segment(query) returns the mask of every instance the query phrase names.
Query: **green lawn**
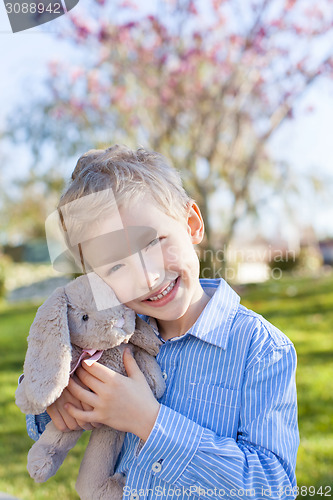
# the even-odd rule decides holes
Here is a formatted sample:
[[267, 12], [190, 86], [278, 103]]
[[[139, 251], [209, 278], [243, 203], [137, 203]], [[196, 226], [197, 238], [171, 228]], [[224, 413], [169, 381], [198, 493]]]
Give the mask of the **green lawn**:
[[1, 387], [0, 396], [0, 490], [18, 497], [23, 500], [41, 500], [61, 498], [65, 500], [77, 500], [78, 496], [75, 491], [75, 479], [84, 448], [88, 437], [88, 432], [66, 458], [66, 462], [55, 477], [50, 479], [47, 483], [37, 485], [29, 476], [26, 470], [26, 459], [27, 453], [33, 442], [26, 434], [25, 425], [25, 417], [16, 406], [14, 402], [14, 395], [17, 385], [18, 376], [22, 373], [22, 366], [25, 355], [27, 334], [36, 312], [37, 305], [26, 305], [2, 307], [0, 311], [0, 348], [1, 356], [0, 383]]
[[298, 356], [297, 383], [298, 390], [299, 424], [301, 441], [297, 461], [297, 479], [299, 487], [304, 486], [303, 493], [311, 486], [315, 487], [308, 496], [299, 495], [305, 498], [320, 498], [333, 496], [333, 361], [333, 275], [319, 278], [287, 279], [250, 287], [243, 294], [243, 304], [261, 314], [281, 329], [294, 343]]
[[[333, 495], [333, 376], [332, 367], [333, 339], [333, 275], [316, 278], [290, 278], [246, 287], [241, 291], [242, 303], [260, 313], [286, 333], [295, 344], [298, 355], [298, 371], [297, 376], [301, 443], [298, 456], [297, 475], [299, 486], [307, 487], [314, 486], [318, 492], [307, 496], [303, 494], [303, 498], [323, 498], [327, 492]], [[33, 442], [26, 436], [24, 415], [15, 407], [14, 396], [18, 377], [21, 373], [26, 347], [26, 336], [36, 311], [36, 305], [9, 306], [2, 305], [0, 309], [0, 349], [1, 355], [0, 382], [1, 386], [0, 397], [0, 490], [15, 495], [23, 500], [53, 500], [61, 496], [64, 500], [79, 499], [74, 490], [75, 479], [84, 448], [88, 437], [87, 433], [67, 458], [65, 463], [54, 478], [50, 479], [46, 484], [37, 485], [31, 480], [26, 471], [26, 454]], [[321, 486], [323, 495], [319, 495]]]

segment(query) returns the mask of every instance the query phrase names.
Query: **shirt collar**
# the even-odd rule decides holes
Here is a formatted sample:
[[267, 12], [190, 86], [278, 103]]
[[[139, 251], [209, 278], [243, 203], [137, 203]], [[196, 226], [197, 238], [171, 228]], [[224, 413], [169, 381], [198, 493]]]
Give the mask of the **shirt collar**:
[[[204, 290], [211, 298], [202, 313], [194, 324], [185, 335], [191, 334], [201, 340], [217, 346], [223, 349], [226, 349], [229, 335], [231, 327], [239, 306], [240, 298], [236, 292], [222, 279], [200, 279], [201, 286]], [[153, 328], [158, 335], [156, 322], [152, 317], [142, 316]]]
[[189, 333], [204, 341], [222, 348], [226, 350], [229, 335], [234, 319], [239, 307], [240, 298], [236, 292], [222, 279], [201, 279], [200, 282], [203, 289], [211, 298], [206, 307], [188, 333]]

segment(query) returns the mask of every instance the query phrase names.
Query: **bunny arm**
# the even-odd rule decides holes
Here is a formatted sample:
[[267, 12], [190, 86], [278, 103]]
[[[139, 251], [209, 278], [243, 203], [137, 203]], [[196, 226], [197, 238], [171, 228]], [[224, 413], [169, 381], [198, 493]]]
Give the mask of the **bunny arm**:
[[166, 386], [165, 381], [162, 375], [161, 369], [157, 362], [155, 358], [142, 349], [135, 347], [134, 350], [134, 357], [140, 369], [143, 373], [156, 399], [160, 399], [164, 393]]
[[157, 355], [162, 342], [155, 333], [152, 327], [146, 323], [143, 319], [138, 316], [136, 318], [136, 328], [134, 332], [129, 341], [131, 343], [141, 348], [153, 356]]
[[[125, 433], [118, 431], [106, 426], [92, 431], [89, 443], [82, 461], [76, 485], [76, 489], [80, 496], [80, 500], [120, 500], [123, 495], [123, 488], [125, 485], [125, 478], [120, 474], [110, 475], [114, 470], [117, 459], [120, 453], [124, 438]], [[165, 390], [165, 382], [162, 375], [161, 370], [155, 358], [139, 347], [136, 346], [131, 349], [137, 362], [153, 392], [158, 399], [162, 396]], [[101, 362], [110, 368], [115, 369], [120, 373], [126, 374], [122, 361], [123, 351], [126, 346], [124, 344], [105, 352], [102, 357]], [[102, 455], [103, 461], [99, 460]]]
[[39, 439], [32, 446], [28, 453], [28, 459], [27, 468], [30, 475], [37, 483], [45, 482], [56, 473], [63, 462], [69, 451], [69, 450], [73, 448], [83, 432], [83, 430], [66, 432], [59, 431], [51, 421], [46, 426], [45, 430]]
[[111, 475], [114, 470], [117, 458], [120, 453], [124, 439], [125, 433], [116, 430], [106, 426], [93, 430], [81, 464], [76, 484], [76, 488], [81, 500], [121, 500], [125, 483], [125, 477], [118, 473]]
[[[64, 460], [68, 452], [75, 444], [83, 431], [76, 431], [64, 432], [57, 430], [51, 421], [46, 427], [44, 432], [37, 442], [33, 445], [28, 454], [28, 471], [32, 478], [37, 482], [42, 482], [46, 481], [56, 473]], [[126, 345], [121, 345], [108, 350], [104, 351], [100, 361], [104, 365], [117, 371], [125, 374], [125, 370], [122, 363], [123, 351]], [[73, 345], [73, 367], [79, 358], [82, 349]], [[112, 469], [108, 469], [108, 478], [112, 472]], [[116, 432], [111, 429], [107, 428], [112, 432]], [[97, 463], [101, 463], [99, 459]], [[23, 380], [21, 385], [25, 382]]]

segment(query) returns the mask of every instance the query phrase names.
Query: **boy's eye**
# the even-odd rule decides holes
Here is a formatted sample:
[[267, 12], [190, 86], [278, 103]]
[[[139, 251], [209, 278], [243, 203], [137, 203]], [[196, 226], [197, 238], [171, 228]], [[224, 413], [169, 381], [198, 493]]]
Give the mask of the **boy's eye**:
[[107, 274], [109, 275], [113, 273], [122, 267], [123, 267], [123, 264], [116, 264], [118, 265], [114, 265], [113, 267], [109, 269]]
[[158, 237], [156, 238], [149, 243], [146, 248], [147, 248], [147, 249], [151, 247], [156, 246], [156, 244], [160, 242], [163, 238], [164, 237]]

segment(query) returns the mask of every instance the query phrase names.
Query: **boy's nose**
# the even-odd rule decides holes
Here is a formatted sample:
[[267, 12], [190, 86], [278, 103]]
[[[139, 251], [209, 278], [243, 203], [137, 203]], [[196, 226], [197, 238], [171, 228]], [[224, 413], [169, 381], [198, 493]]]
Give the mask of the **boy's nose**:
[[145, 271], [146, 283], [147, 284], [149, 289], [152, 290], [156, 284], [162, 281], [161, 278], [161, 273], [157, 271], [150, 271], [146, 269]]

